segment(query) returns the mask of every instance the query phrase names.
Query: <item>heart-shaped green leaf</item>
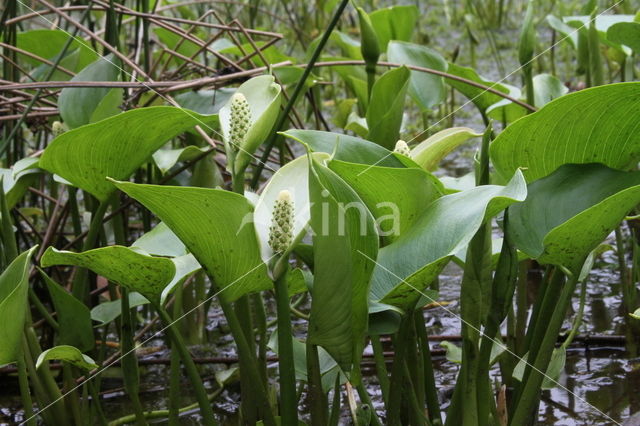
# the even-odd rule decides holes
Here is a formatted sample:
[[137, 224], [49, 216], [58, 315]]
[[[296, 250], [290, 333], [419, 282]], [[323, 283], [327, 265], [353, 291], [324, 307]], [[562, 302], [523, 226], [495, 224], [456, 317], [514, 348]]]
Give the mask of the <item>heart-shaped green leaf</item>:
[[79, 348], [82, 352], [92, 350], [95, 344], [90, 312], [87, 306], [81, 302], [57, 283], [41, 270], [40, 273], [48, 288], [56, 311], [56, 316], [59, 326], [59, 343], [63, 345], [69, 345]]
[[68, 363], [83, 370], [88, 371], [98, 368], [98, 366], [93, 359], [88, 356], [83, 354], [78, 348], [67, 345], [60, 345], [46, 350], [40, 354], [36, 362], [36, 368], [40, 368], [44, 362], [51, 360], [60, 360], [66, 363]]
[[408, 308], [419, 299], [421, 291], [433, 281], [455, 253], [467, 245], [482, 223], [515, 202], [523, 201], [526, 196], [526, 185], [522, 174], [518, 171], [507, 186], [487, 185], [441, 197], [430, 204], [412, 228], [393, 243], [380, 250], [372, 280], [371, 299], [402, 308]]
[[402, 233], [407, 232], [430, 203], [443, 194], [444, 189], [440, 181], [434, 176], [419, 168], [396, 168], [362, 165], [334, 160], [329, 163], [329, 167], [350, 185], [358, 194], [376, 220], [380, 234], [386, 241], [390, 242], [398, 238]]
[[425, 140], [411, 150], [410, 157], [423, 168], [428, 171], [433, 171], [437, 169], [441, 160], [453, 150], [464, 143], [473, 138], [481, 136], [482, 135], [466, 127], [453, 127], [436, 133]]
[[640, 23], [636, 22], [621, 22], [610, 26], [607, 30], [607, 38], [615, 43], [623, 44], [629, 47], [635, 52], [640, 52]]
[[45, 150], [39, 162], [40, 167], [57, 174], [80, 188], [89, 192], [104, 202], [114, 190], [113, 185], [105, 180], [107, 176], [116, 179], [126, 179], [168, 140], [199, 124], [206, 126], [215, 122], [217, 116], [203, 116], [190, 111], [173, 107], [150, 107], [131, 110], [113, 117], [66, 132], [54, 139]]
[[271, 288], [272, 283], [267, 274], [266, 266], [261, 259], [259, 247], [253, 225], [253, 207], [245, 197], [228, 191], [214, 189], [134, 184], [125, 182], [115, 182], [118, 188], [140, 202], [160, 218], [180, 239], [212, 278], [220, 290], [224, 290], [220, 295], [232, 301], [248, 293]]
[[367, 138], [372, 141], [388, 149], [393, 149], [398, 139], [403, 117], [406, 93], [409, 85], [410, 71], [405, 67], [389, 70], [378, 79], [377, 79], [373, 87], [366, 116], [369, 132]]
[[283, 135], [306, 145], [312, 151], [333, 154], [333, 159], [354, 163], [365, 164], [375, 164], [379, 166], [390, 167], [404, 167], [403, 163], [396, 158], [391, 151], [375, 143], [359, 138], [342, 134], [312, 130], [302, 130], [292, 129], [282, 133]]
[[[388, 43], [387, 52], [387, 57], [390, 62], [429, 68], [441, 71], [447, 71], [447, 63], [439, 53], [425, 46], [399, 41], [392, 41]], [[445, 96], [445, 86], [443, 78], [439, 76], [418, 71], [412, 70], [409, 91], [410, 96], [417, 102], [421, 109], [428, 110], [442, 102]]]
[[567, 163], [601, 163], [615, 169], [627, 169], [636, 165], [640, 159], [640, 140], [636, 137], [640, 126], [636, 118], [636, 112], [640, 107], [640, 83], [620, 83], [591, 88], [563, 96], [549, 103], [538, 111], [519, 120], [506, 128], [491, 144], [491, 157], [496, 170], [503, 178], [508, 179], [517, 168], [522, 168], [527, 181], [530, 182], [550, 174], [560, 166]]
[[28, 273], [31, 258], [37, 247], [33, 247], [21, 254], [13, 260], [0, 276], [0, 325], [0, 343], [0, 365], [14, 362], [21, 353], [21, 342], [28, 305]]
[[[248, 102], [251, 115], [251, 121], [243, 142], [237, 154], [234, 165], [236, 173], [244, 170], [251, 160], [254, 152], [264, 142], [278, 117], [281, 100], [281, 87], [275, 81], [274, 77], [269, 75], [251, 78], [238, 88], [237, 92], [243, 94]], [[221, 130], [227, 144], [231, 124], [231, 100], [225, 106], [221, 108], [219, 113]]]
[[415, 28], [419, 13], [415, 5], [398, 5], [379, 9], [369, 14], [370, 18], [378, 39], [380, 51], [384, 52], [387, 48], [387, 44], [392, 40], [409, 41]]
[[[92, 115], [103, 99], [109, 92], [110, 88], [92, 87], [74, 88], [68, 87], [61, 91], [58, 101], [58, 105], [62, 119], [67, 126], [71, 129], [90, 123]], [[70, 80], [72, 81], [117, 81], [120, 71], [119, 62], [112, 54], [101, 58], [89, 65]], [[121, 98], [121, 89], [119, 92], [115, 91], [114, 93], [120, 93]]]
[[40, 263], [44, 267], [56, 265], [73, 265], [90, 269], [97, 274], [121, 285], [132, 291], [136, 291], [144, 295], [147, 299], [159, 300], [160, 295], [164, 289], [172, 280], [176, 273], [176, 268], [171, 259], [160, 257], [152, 257], [145, 253], [122, 246], [109, 246], [78, 253], [67, 251], [60, 251], [50, 247], [45, 251]]
[[577, 275], [589, 253], [621, 222], [629, 211], [640, 203], [640, 172], [624, 172], [611, 169], [599, 164], [568, 164], [561, 167], [550, 175], [530, 184], [528, 189], [529, 195], [524, 202], [511, 208], [509, 218], [509, 227], [514, 243], [520, 250], [543, 263], [561, 265]]
[[[313, 230], [314, 264], [314, 277], [312, 291], [312, 302], [309, 323], [309, 338], [311, 342], [326, 349], [344, 370], [348, 372], [354, 364], [358, 366], [364, 343], [364, 336], [367, 329], [369, 283], [378, 249], [378, 238], [373, 218], [356, 193], [337, 175], [325, 166], [314, 161], [312, 171], [309, 177], [309, 190], [311, 202], [311, 226]], [[345, 208], [349, 205], [353, 207], [358, 205], [362, 208]]]

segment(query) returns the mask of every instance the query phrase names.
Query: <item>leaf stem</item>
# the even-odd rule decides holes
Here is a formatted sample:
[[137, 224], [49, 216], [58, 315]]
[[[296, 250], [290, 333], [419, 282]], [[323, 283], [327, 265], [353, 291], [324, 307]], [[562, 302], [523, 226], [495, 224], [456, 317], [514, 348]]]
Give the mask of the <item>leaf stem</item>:
[[213, 411], [207, 393], [196, 366], [184, 342], [171, 317], [158, 301], [152, 301], [153, 304], [161, 319], [165, 324], [167, 333], [174, 344], [174, 348], [179, 352], [185, 369], [193, 387], [203, 420], [204, 424], [211, 425], [217, 425], [218, 423], [214, 416]]
[[280, 412], [282, 424], [289, 425], [294, 425], [298, 422], [297, 407], [297, 397], [295, 375], [292, 331], [290, 315], [290, 309], [287, 283], [286, 281], [287, 271], [285, 269], [275, 281], [275, 291], [277, 312], [278, 347], [280, 384]]

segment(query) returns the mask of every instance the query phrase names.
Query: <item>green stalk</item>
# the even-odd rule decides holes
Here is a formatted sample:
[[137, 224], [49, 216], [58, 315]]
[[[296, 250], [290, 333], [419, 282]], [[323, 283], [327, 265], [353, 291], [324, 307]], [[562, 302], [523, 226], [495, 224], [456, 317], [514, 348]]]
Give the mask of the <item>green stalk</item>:
[[260, 293], [256, 293], [252, 295], [252, 304], [254, 309], [254, 313], [256, 326], [256, 331], [258, 338], [258, 361], [260, 368], [260, 372], [264, 383], [268, 382], [266, 366], [267, 358], [267, 346], [268, 342], [267, 331], [267, 319], [265, 307], [265, 303]]
[[275, 291], [277, 310], [278, 350], [279, 359], [280, 391], [280, 414], [283, 425], [294, 425], [298, 422], [297, 407], [297, 397], [295, 375], [293, 345], [292, 330], [290, 316], [290, 309], [288, 293], [288, 288], [286, 280], [287, 270], [285, 269], [275, 281]]
[[376, 413], [369, 395], [366, 389], [362, 380], [359, 380], [356, 388], [359, 396], [362, 403], [368, 405], [371, 415], [370, 420], [370, 424], [374, 426], [383, 426], [379, 419]]
[[382, 346], [379, 335], [371, 335], [371, 341], [376, 367], [377, 376], [381, 390], [382, 397], [385, 405], [388, 409], [390, 383]]
[[412, 319], [411, 311], [407, 310], [402, 320], [398, 331], [393, 342], [395, 355], [392, 367], [388, 409], [387, 410], [387, 423], [391, 426], [396, 426], [402, 424], [401, 419], [401, 408], [403, 395], [405, 394], [404, 389], [405, 380], [404, 375], [404, 366], [406, 355], [410, 328], [409, 323]]
[[338, 426], [339, 421], [340, 417], [341, 407], [341, 394], [340, 389], [341, 385], [340, 380], [340, 374], [337, 374], [334, 386], [334, 392], [330, 415], [328, 425], [331, 426]]
[[421, 310], [417, 310], [415, 314], [415, 326], [422, 357], [424, 379], [425, 393], [429, 418], [434, 425], [442, 424], [438, 395], [436, 386], [430, 347], [428, 337], [427, 330]]
[[328, 419], [328, 410], [326, 396], [323, 391], [317, 346], [310, 343], [307, 338], [306, 348], [308, 383], [308, 391], [310, 402], [310, 417], [312, 426], [326, 426]]
[[[103, 220], [107, 209], [109, 205], [109, 201], [101, 201], [93, 215], [88, 232], [83, 242], [82, 251], [87, 251], [94, 248], [98, 236], [103, 225]], [[89, 296], [88, 275], [88, 270], [85, 268], [78, 268], [72, 284], [72, 295], [81, 301], [86, 302]]]
[[26, 423], [29, 426], [35, 426], [36, 422], [33, 410], [33, 403], [30, 390], [24, 354], [22, 354], [17, 358], [17, 363], [19, 383], [21, 397], [24, 410], [24, 415], [27, 420]]
[[[179, 404], [181, 392], [180, 377], [180, 357], [178, 351], [171, 351], [170, 378], [169, 414], [168, 419], [168, 424], [171, 426], [175, 426], [179, 425]], [[182, 313], [182, 299], [183, 289], [182, 285], [178, 285], [174, 292], [173, 317], [175, 322], [179, 318]]]
[[75, 381], [72, 374], [72, 365], [65, 364], [62, 368], [63, 381], [65, 390], [68, 390], [68, 393], [65, 393], [65, 398], [68, 411], [69, 410], [74, 421], [77, 426], [82, 426], [82, 419], [79, 401], [79, 396], [76, 389], [74, 389], [75, 385]]
[[213, 412], [207, 393], [196, 366], [174, 322], [170, 316], [156, 299], [152, 303], [166, 327], [166, 330], [173, 344], [173, 346], [180, 354], [183, 364], [194, 390], [200, 411], [203, 418], [203, 422], [208, 425], [217, 425], [218, 423], [214, 416]]
[[121, 287], [121, 331], [120, 336], [121, 340], [122, 366], [124, 386], [127, 394], [131, 401], [136, 417], [138, 425], [143, 426], [147, 424], [143, 413], [144, 413], [139, 397], [139, 374], [138, 363], [133, 338], [133, 327], [129, 303], [128, 290]]
[[591, 86], [599, 86], [604, 84], [604, 72], [601, 54], [600, 51], [600, 43], [598, 31], [595, 22], [597, 9], [594, 9], [591, 15], [590, 24], [588, 30], [588, 41], [589, 63], [589, 67], [591, 79]]
[[258, 184], [264, 165], [268, 159], [275, 142], [277, 136], [277, 132], [281, 130], [298, 98], [305, 86], [305, 83], [326, 44], [342, 13], [350, 0], [341, 0], [326, 30], [317, 45], [317, 46], [294, 90], [283, 110], [280, 114], [272, 132], [265, 142], [265, 148], [261, 160], [257, 165], [251, 183], [251, 188], [256, 188]]
[[[522, 385], [522, 392], [510, 421], [510, 425], [519, 425], [526, 424], [534, 413], [537, 403], [542, 382], [544, 377], [543, 373], [547, 370], [555, 344], [577, 283], [576, 277], [571, 276], [564, 285], [560, 296], [555, 298], [555, 309], [549, 321], [545, 321], [546, 325], [546, 330], [538, 348], [537, 354], [535, 358], [529, 357], [530, 362], [534, 358], [533, 367], [527, 366], [524, 375]], [[533, 347], [529, 354], [533, 353]]]

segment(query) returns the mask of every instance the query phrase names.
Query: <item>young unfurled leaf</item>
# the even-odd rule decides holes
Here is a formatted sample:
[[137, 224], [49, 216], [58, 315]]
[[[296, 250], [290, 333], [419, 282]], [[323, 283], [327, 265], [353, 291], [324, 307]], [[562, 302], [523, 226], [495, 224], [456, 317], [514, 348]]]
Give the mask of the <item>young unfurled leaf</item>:
[[14, 362], [21, 353], [21, 342], [28, 305], [28, 272], [31, 258], [38, 246], [21, 253], [0, 275], [0, 325], [0, 343], [0, 365]]
[[369, 283], [378, 249], [378, 238], [373, 218], [355, 192], [337, 175], [325, 166], [315, 161], [309, 177], [309, 190], [311, 202], [311, 226], [313, 230], [314, 266], [314, 276], [312, 293], [312, 303], [309, 324], [309, 338], [311, 342], [326, 349], [344, 370], [348, 372], [354, 364], [358, 365], [361, 357], [367, 326]]
[[399, 138], [399, 132], [401, 127], [406, 94], [410, 77], [410, 72], [405, 66], [388, 71], [377, 80], [373, 86], [372, 92], [366, 116], [369, 132], [367, 138], [372, 141], [388, 149], [392, 149]]
[[425, 140], [411, 150], [410, 157], [423, 168], [430, 172], [436, 170], [441, 160], [454, 149], [471, 139], [483, 135], [465, 127], [455, 127], [440, 131]]

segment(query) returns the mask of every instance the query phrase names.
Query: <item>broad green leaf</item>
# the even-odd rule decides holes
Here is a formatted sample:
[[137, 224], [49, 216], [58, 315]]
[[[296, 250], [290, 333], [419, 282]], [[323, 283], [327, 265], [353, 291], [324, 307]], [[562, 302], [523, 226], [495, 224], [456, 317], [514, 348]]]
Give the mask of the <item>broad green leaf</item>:
[[218, 114], [219, 110], [227, 103], [235, 91], [234, 89], [224, 88], [219, 88], [221, 89], [213, 90], [187, 91], [174, 97], [175, 101], [181, 106], [190, 110], [206, 115]]
[[566, 164], [550, 175], [530, 184], [527, 198], [523, 203], [510, 208], [509, 225], [514, 243], [517, 248], [541, 263], [560, 265], [578, 275], [586, 258], [624, 218], [627, 213], [640, 203], [640, 172], [626, 172], [610, 169], [600, 164]]
[[175, 267], [175, 273], [172, 279], [165, 287], [162, 291], [160, 299], [161, 304], [164, 304], [169, 296], [177, 286], [183, 284], [186, 279], [196, 272], [200, 271], [202, 268], [196, 259], [191, 253], [186, 255], [177, 257], [171, 259]]
[[549, 74], [539, 74], [533, 77], [534, 97], [534, 106], [539, 108], [545, 105], [551, 101], [564, 95], [569, 92], [569, 89], [557, 78]]
[[21, 342], [27, 310], [29, 306], [28, 299], [29, 279], [28, 275], [31, 257], [37, 248], [37, 246], [24, 252], [12, 261], [0, 276], [0, 325], [0, 343], [0, 366], [16, 361], [21, 352]]
[[144, 295], [147, 299], [158, 300], [163, 290], [172, 280], [176, 272], [176, 268], [170, 258], [154, 257], [127, 247], [119, 246], [109, 246], [78, 253], [67, 251], [60, 251], [50, 247], [45, 252], [41, 260], [42, 267], [57, 265], [73, 265], [90, 269], [97, 274], [121, 285], [132, 291], [136, 291]]
[[[71, 35], [67, 32], [63, 30], [56, 30], [38, 29], [34, 30], [17, 32], [17, 46], [21, 49], [46, 59], [55, 60]], [[69, 71], [77, 71], [82, 69], [99, 58], [97, 54], [90, 45], [82, 40], [74, 38], [71, 43], [67, 51], [67, 57], [76, 51], [79, 53], [75, 59], [74, 66]], [[21, 59], [33, 65], [39, 65], [40, 61], [21, 54]], [[46, 65], [47, 69], [50, 67]]]
[[59, 325], [59, 343], [62, 345], [68, 345], [73, 346], [84, 352], [91, 350], [95, 345], [90, 313], [88, 307], [73, 296], [41, 270], [40, 273], [47, 286], [55, 308], [57, 321]]
[[372, 280], [371, 296], [373, 300], [402, 308], [411, 307], [420, 297], [420, 292], [430, 285], [454, 254], [467, 245], [484, 221], [491, 218], [511, 204], [524, 200], [526, 196], [526, 185], [521, 173], [517, 172], [507, 186], [487, 185], [441, 197], [430, 204], [409, 232], [403, 234], [393, 243], [380, 250]]
[[[103, 99], [109, 93], [110, 89], [97, 87], [83, 88], [73, 88], [67, 87], [62, 90], [58, 99], [58, 105], [62, 119], [67, 126], [71, 129], [90, 123], [92, 115]], [[85, 68], [79, 73], [70, 80], [72, 81], [117, 81], [120, 71], [119, 60], [115, 59], [113, 55], [108, 55], [99, 59]]]
[[[309, 180], [309, 189], [311, 204], [311, 226], [313, 230], [314, 264], [314, 279], [311, 291], [312, 301], [309, 323], [309, 338], [312, 343], [324, 347], [346, 372], [351, 370], [352, 365], [359, 365], [364, 343], [364, 336], [367, 329], [369, 283], [378, 249], [378, 237], [373, 219], [355, 192], [337, 175], [326, 167], [314, 161]], [[344, 208], [349, 204], [354, 205], [361, 204], [362, 208]]]
[[182, 256], [187, 254], [187, 250], [182, 242], [164, 222], [161, 222], [152, 229], [136, 240], [131, 246], [142, 250], [152, 255], [174, 257]]
[[[265, 140], [272, 129], [279, 113], [281, 98], [281, 87], [275, 81], [274, 76], [265, 75], [250, 79], [241, 85], [237, 91], [245, 96], [250, 108], [251, 122], [241, 147], [236, 156], [234, 166], [237, 172], [244, 170], [251, 160], [254, 152]], [[221, 131], [227, 144], [231, 123], [230, 100], [219, 112]]]
[[411, 158], [424, 169], [428, 171], [435, 171], [443, 158], [459, 146], [471, 139], [482, 135], [481, 133], [477, 133], [471, 129], [466, 127], [455, 127], [440, 131], [419, 144], [411, 150]]
[[[99, 322], [95, 327], [103, 326], [113, 321], [121, 315], [121, 309], [122, 305], [120, 300], [115, 300], [113, 301], [103, 302], [91, 309], [90, 315], [92, 320]], [[128, 295], [130, 308], [132, 308], [149, 303], [149, 300], [137, 292], [129, 292]]]
[[[381, 236], [385, 237], [386, 241], [391, 242], [410, 229], [430, 203], [443, 194], [444, 188], [438, 179], [432, 175], [419, 168], [394, 168], [375, 166], [370, 166], [333, 160], [328, 166], [355, 190], [375, 219]], [[357, 205], [347, 207], [352, 208], [365, 207]]]
[[392, 40], [409, 41], [416, 26], [417, 20], [420, 15], [416, 6], [412, 5], [404, 6], [398, 5], [380, 9], [369, 14], [379, 42], [380, 51], [384, 52], [387, 48], [387, 44]]
[[176, 163], [195, 159], [209, 148], [205, 147], [202, 148], [192, 145], [186, 147], [177, 149], [162, 149], [155, 152], [152, 157], [160, 171], [164, 174], [168, 172]]
[[637, 53], [640, 52], [640, 23], [636, 22], [621, 22], [610, 26], [607, 30], [607, 37], [610, 41], [627, 46]]
[[97, 105], [91, 114], [89, 122], [97, 122], [120, 113], [121, 113], [121, 106], [123, 102], [123, 98], [124, 92], [122, 88], [111, 88], [104, 96]]
[[16, 163], [12, 169], [0, 168], [0, 178], [2, 181], [2, 189], [6, 195], [8, 208], [13, 208], [22, 198], [29, 186], [33, 184], [37, 177], [38, 169], [28, 169], [21, 171], [16, 170], [18, 163]]
[[[390, 62], [422, 67], [443, 71], [447, 71], [447, 63], [439, 53], [425, 46], [406, 42], [396, 41], [392, 41], [388, 43], [387, 52], [387, 57]], [[417, 102], [421, 109], [428, 110], [442, 102], [446, 94], [444, 81], [442, 77], [418, 71], [412, 70], [409, 91], [410, 96]]]
[[258, 242], [252, 225], [253, 215], [253, 207], [245, 197], [228, 191], [215, 189], [134, 184], [123, 182], [115, 182], [118, 188], [140, 202], [162, 220], [180, 239], [212, 278], [218, 289], [222, 291], [221, 296], [233, 301], [246, 294], [271, 288], [272, 283], [267, 275], [266, 266], [261, 260]]
[[342, 55], [355, 60], [362, 60], [362, 55], [360, 49], [360, 41], [355, 39], [344, 33], [340, 31], [333, 31], [330, 36], [330, 40], [336, 44], [342, 51]]
[[113, 117], [66, 132], [54, 139], [45, 150], [40, 159], [39, 166], [62, 177], [76, 186], [91, 193], [103, 202], [114, 190], [113, 185], [106, 180], [106, 176], [116, 179], [126, 179], [168, 140], [199, 124], [206, 126], [215, 122], [217, 116], [203, 116], [188, 110], [165, 106], [134, 109]]
[[388, 71], [377, 79], [373, 87], [366, 115], [366, 118], [369, 130], [368, 139], [388, 149], [393, 149], [398, 139], [403, 117], [405, 99], [410, 77], [410, 72], [405, 66]]
[[503, 178], [508, 179], [517, 168], [522, 168], [527, 181], [533, 181], [551, 173], [564, 163], [602, 163], [612, 168], [625, 169], [635, 166], [640, 158], [640, 140], [636, 137], [639, 127], [635, 112], [640, 108], [640, 83], [619, 83], [584, 90], [563, 96], [549, 103], [538, 111], [523, 118], [507, 127], [493, 142], [490, 149], [492, 161], [497, 171]]
[[308, 146], [311, 151], [328, 153], [333, 155], [333, 159], [349, 162], [363, 164], [374, 164], [386, 167], [404, 167], [403, 163], [396, 158], [391, 151], [373, 142], [352, 136], [342, 134], [312, 130], [304, 130], [290, 129], [283, 133], [283, 135], [304, 144]]
[[[290, 191], [294, 209], [293, 235], [294, 239], [305, 230], [310, 218], [309, 183], [309, 159], [305, 155], [288, 163], [277, 171], [270, 179], [262, 191], [256, 204], [253, 219], [263, 261], [267, 263], [274, 255], [273, 251], [268, 243], [274, 205], [281, 191], [286, 190]], [[329, 155], [325, 153], [315, 153], [311, 155], [320, 162], [328, 159]]]
[[635, 312], [628, 314], [633, 318], [639, 320], [640, 320], [640, 308], [639, 308], [634, 311]]
[[40, 354], [36, 362], [36, 368], [40, 368], [44, 362], [51, 360], [60, 360], [66, 363], [68, 363], [83, 370], [88, 371], [98, 368], [98, 366], [92, 358], [82, 353], [78, 348], [67, 345], [60, 345], [46, 350]]

